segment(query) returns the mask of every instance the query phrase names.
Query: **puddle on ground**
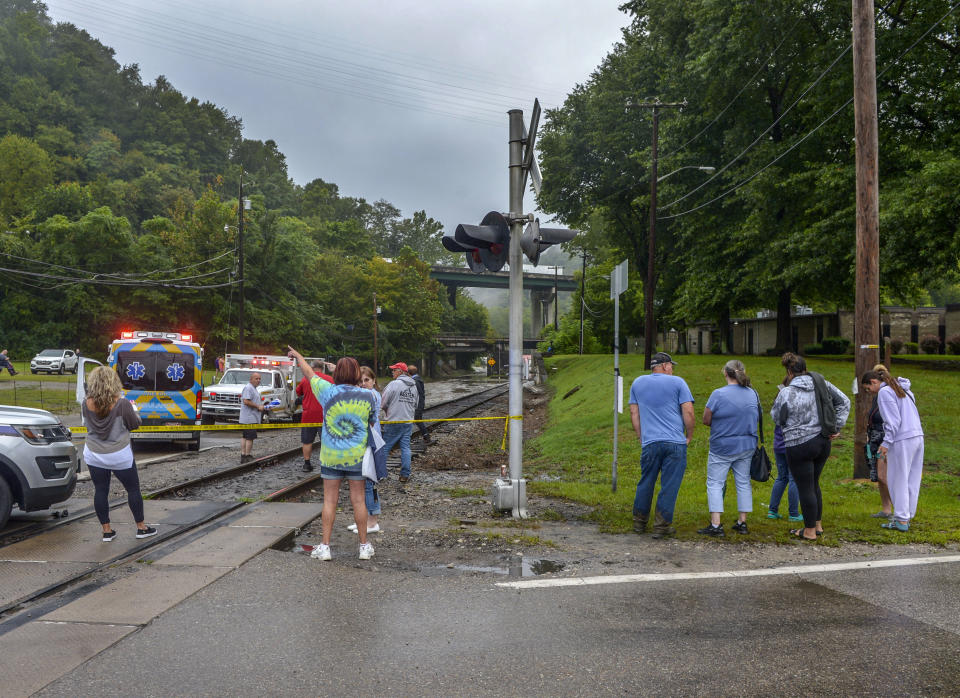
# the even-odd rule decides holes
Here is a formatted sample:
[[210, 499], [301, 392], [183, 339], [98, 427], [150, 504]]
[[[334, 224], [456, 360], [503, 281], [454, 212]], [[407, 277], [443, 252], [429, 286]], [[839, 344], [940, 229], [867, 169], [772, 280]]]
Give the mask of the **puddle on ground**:
[[483, 566], [452, 563], [444, 566], [438, 566], [422, 567], [420, 571], [426, 576], [441, 576], [462, 573], [484, 573], [515, 577], [529, 577], [558, 572], [564, 569], [564, 563], [544, 559], [516, 556], [503, 559], [507, 566]]

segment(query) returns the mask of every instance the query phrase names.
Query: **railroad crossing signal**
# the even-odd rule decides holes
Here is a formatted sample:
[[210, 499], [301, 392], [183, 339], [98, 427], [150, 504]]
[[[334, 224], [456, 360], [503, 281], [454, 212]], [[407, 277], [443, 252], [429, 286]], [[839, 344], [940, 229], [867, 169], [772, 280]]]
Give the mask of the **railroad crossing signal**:
[[509, 250], [510, 226], [505, 217], [500, 212], [492, 211], [487, 213], [479, 225], [459, 224], [453, 236], [445, 234], [442, 241], [445, 248], [454, 252], [465, 252], [469, 268], [477, 274], [486, 270], [493, 271], [500, 271], [506, 263]]
[[579, 232], [578, 230], [558, 228], [541, 228], [538, 218], [527, 225], [521, 238], [521, 247], [525, 255], [534, 266], [538, 265], [541, 252], [552, 245], [568, 242], [574, 238]]

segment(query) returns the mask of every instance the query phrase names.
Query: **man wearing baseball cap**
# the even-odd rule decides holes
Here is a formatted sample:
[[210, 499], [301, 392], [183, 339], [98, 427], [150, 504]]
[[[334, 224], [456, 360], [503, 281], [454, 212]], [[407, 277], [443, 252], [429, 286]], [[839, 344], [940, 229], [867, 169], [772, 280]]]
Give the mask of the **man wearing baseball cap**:
[[[408, 373], [408, 366], [401, 361], [390, 366], [394, 378], [385, 388], [382, 397], [382, 407], [384, 414], [384, 421], [399, 420], [413, 420], [419, 397], [414, 380]], [[401, 483], [407, 483], [411, 473], [411, 459], [410, 440], [413, 426], [412, 422], [399, 424], [382, 424], [382, 433], [387, 454], [399, 442], [401, 453], [401, 471], [399, 479]]]
[[693, 396], [684, 380], [673, 373], [675, 363], [669, 354], [660, 351], [651, 357], [651, 373], [636, 378], [631, 387], [629, 404], [632, 424], [641, 443], [641, 477], [638, 481], [633, 509], [634, 532], [644, 533], [648, 524], [656, 479], [660, 477], [660, 491], [657, 499], [652, 536], [659, 538], [674, 534], [673, 517], [678, 492], [686, 467], [686, 450], [694, 430]]

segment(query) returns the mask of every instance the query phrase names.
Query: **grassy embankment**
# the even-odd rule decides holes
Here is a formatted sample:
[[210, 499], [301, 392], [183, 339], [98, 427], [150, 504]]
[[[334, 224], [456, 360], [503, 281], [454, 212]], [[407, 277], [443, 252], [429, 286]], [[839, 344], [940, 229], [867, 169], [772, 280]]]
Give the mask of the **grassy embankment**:
[[[612, 356], [560, 356], [546, 360], [555, 393], [551, 402], [548, 427], [542, 436], [528, 445], [525, 461], [530, 491], [570, 499], [596, 507], [591, 517], [606, 531], [614, 533], [632, 531], [631, 507], [640, 470], [640, 449], [631, 425], [627, 403], [630, 383], [642, 372], [642, 356], [621, 356], [621, 370], [625, 383], [624, 413], [619, 417], [618, 491], [611, 492], [613, 409]], [[841, 541], [958, 543], [960, 538], [960, 450], [955, 438], [960, 417], [960, 373], [900, 366], [893, 372], [912, 379], [925, 431], [925, 466], [917, 517], [908, 533], [888, 532], [869, 516], [880, 509], [876, 483], [853, 479], [853, 414], [834, 445], [820, 482], [824, 500], [824, 543], [835, 544]], [[685, 378], [694, 396], [697, 425], [688, 453], [688, 465], [678, 499], [675, 520], [679, 538], [700, 539], [695, 530], [708, 522], [705, 482], [709, 429], [701, 423], [703, 408], [711, 391], [724, 385], [720, 371], [728, 356], [679, 356], [675, 374]], [[727, 534], [726, 541], [788, 541], [788, 529], [798, 524], [765, 519], [773, 478], [765, 483], [753, 483], [753, 512], [748, 519], [750, 535]], [[784, 374], [778, 358], [742, 357], [765, 408], [764, 421], [767, 449], [772, 461], [772, 423], [768, 412]], [[853, 365], [811, 359], [808, 364], [849, 395], [853, 376]], [[723, 520], [727, 530], [736, 519], [736, 492], [729, 475]], [[785, 494], [779, 512], [787, 513]], [[577, 386], [578, 390], [564, 400], [564, 395]]]

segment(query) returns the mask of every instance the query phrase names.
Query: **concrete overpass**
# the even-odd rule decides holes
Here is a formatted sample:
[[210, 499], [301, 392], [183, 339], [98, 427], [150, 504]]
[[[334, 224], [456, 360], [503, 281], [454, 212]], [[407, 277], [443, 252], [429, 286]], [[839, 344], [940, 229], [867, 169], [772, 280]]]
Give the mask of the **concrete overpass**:
[[[530, 292], [532, 332], [536, 337], [553, 316], [552, 310], [559, 292], [572, 292], [578, 289], [579, 283], [573, 276], [550, 273], [530, 272], [525, 269], [523, 276], [523, 289]], [[441, 266], [431, 266], [430, 277], [446, 286], [448, 291], [450, 303], [455, 306], [456, 291], [458, 287], [490, 288], [509, 289], [509, 272], [486, 272], [478, 274], [465, 268]]]

